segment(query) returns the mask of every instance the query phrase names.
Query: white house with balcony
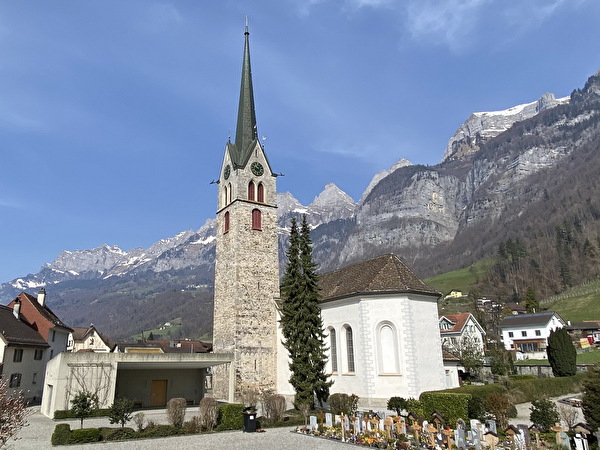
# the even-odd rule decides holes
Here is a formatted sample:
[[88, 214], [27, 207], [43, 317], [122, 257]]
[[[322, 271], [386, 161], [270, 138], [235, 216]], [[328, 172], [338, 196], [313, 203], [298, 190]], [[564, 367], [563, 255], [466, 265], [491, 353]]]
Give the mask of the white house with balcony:
[[567, 325], [557, 312], [548, 311], [548, 312], [513, 315], [504, 317], [498, 326], [501, 331], [502, 339], [506, 350], [515, 351], [517, 359], [542, 359], [546, 358], [546, 354], [547, 340], [551, 331], [562, 328]]

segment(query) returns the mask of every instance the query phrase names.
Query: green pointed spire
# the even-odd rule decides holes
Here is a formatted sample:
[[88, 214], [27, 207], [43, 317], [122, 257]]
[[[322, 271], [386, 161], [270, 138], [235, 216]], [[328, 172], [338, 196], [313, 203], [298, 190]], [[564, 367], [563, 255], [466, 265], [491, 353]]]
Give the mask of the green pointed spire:
[[257, 125], [256, 120], [251, 71], [248, 26], [246, 22], [245, 31], [245, 39], [241, 82], [236, 133], [234, 146], [229, 143], [231, 156], [234, 166], [241, 167], [245, 166], [258, 139]]

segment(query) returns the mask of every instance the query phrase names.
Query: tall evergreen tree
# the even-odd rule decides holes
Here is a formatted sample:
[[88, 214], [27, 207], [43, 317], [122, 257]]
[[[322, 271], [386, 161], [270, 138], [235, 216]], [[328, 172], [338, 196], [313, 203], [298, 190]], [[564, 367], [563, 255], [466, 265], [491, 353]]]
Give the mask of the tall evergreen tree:
[[547, 352], [548, 360], [552, 368], [553, 374], [556, 377], [574, 376], [576, 373], [576, 359], [577, 353], [570, 336], [564, 328], [560, 328], [551, 332], [548, 338]]
[[319, 296], [318, 277], [315, 264], [312, 258], [312, 243], [310, 237], [310, 229], [304, 215], [299, 231], [296, 219], [292, 219], [289, 248], [287, 252], [288, 263], [283, 277], [281, 289], [282, 300], [281, 309], [281, 322], [283, 335], [285, 339], [284, 345], [289, 352], [291, 377], [290, 381], [296, 392], [294, 403], [296, 407], [307, 403], [313, 406], [315, 397], [321, 404], [327, 399], [332, 382], [328, 381], [325, 371], [326, 360], [323, 327], [319, 305]]

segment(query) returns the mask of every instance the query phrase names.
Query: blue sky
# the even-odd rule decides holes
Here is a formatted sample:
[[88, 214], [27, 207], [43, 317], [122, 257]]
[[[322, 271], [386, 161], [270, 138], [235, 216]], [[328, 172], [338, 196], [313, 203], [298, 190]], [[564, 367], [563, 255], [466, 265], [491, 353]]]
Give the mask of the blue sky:
[[358, 201], [373, 175], [404, 157], [414, 163], [434, 165], [441, 160], [448, 139], [472, 112], [496, 110], [535, 100], [548, 91], [559, 97], [568, 95], [600, 67], [600, 3], [596, 0], [266, 0], [241, 1], [159, 0], [0, 0], [0, 283], [37, 271], [64, 250], [89, 249], [105, 243], [127, 249], [143, 247], [187, 229], [197, 229], [216, 212], [216, 187], [208, 183], [217, 178], [226, 141], [235, 132], [245, 17], [249, 17], [251, 54], [258, 125], [273, 169], [286, 175], [277, 179], [279, 192], [291, 191], [305, 206], [331, 181]]

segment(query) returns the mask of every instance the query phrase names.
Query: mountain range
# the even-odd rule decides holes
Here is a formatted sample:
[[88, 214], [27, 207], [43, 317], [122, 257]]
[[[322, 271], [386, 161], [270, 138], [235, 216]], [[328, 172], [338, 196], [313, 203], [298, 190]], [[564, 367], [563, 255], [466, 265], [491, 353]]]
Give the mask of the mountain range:
[[[560, 274], [566, 260], [571, 270], [569, 283], [598, 275], [596, 251], [600, 258], [600, 210], [598, 178], [600, 163], [597, 153], [600, 148], [600, 73], [589, 78], [583, 89], [575, 89], [569, 97], [558, 99], [547, 93], [537, 101], [494, 112], [472, 113], [450, 139], [439, 164], [432, 166], [414, 165], [404, 159], [375, 175], [359, 201], [355, 201], [333, 184], [328, 184], [309, 206], [304, 206], [290, 193], [277, 194], [281, 266], [283, 271], [290, 218], [306, 214], [313, 231], [314, 257], [323, 272], [379, 254], [392, 252], [400, 256], [423, 277], [467, 266], [481, 259], [496, 257], [499, 246], [508, 241], [520, 240], [528, 255], [510, 275], [497, 268], [495, 277], [480, 281], [478, 288], [489, 295], [509, 296], [533, 284], [540, 293], [554, 293], [568, 285]], [[49, 304], [63, 320], [73, 326], [85, 326], [92, 322], [103, 332], [119, 340], [177, 317], [184, 317], [184, 326], [177, 337], [207, 335], [212, 322], [212, 283], [214, 274], [215, 220], [210, 217], [197, 231], [186, 231], [160, 241], [148, 248], [124, 251], [117, 246], [104, 245], [90, 250], [64, 251], [39, 271], [0, 285], [0, 303], [7, 303], [21, 291], [35, 294], [40, 287], [45, 287]], [[561, 248], [561, 229], [572, 236]], [[582, 252], [585, 245], [591, 246], [586, 257]]]

